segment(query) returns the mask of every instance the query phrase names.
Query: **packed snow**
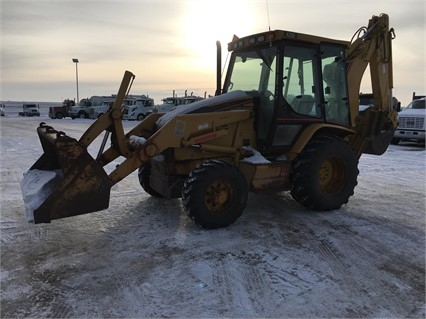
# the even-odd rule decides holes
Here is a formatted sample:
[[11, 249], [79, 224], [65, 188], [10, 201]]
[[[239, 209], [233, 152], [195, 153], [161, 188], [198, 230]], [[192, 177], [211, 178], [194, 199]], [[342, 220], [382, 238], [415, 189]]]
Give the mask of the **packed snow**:
[[25, 206], [26, 215], [29, 222], [34, 222], [34, 210], [38, 208], [53, 191], [58, 184], [63, 178], [63, 175], [61, 170], [46, 171], [42, 170], [34, 169], [24, 173], [21, 183], [21, 188], [23, 195], [23, 199]]
[[146, 141], [146, 139], [145, 138], [133, 135], [131, 135], [130, 137], [129, 135], [129, 140], [131, 144], [133, 144], [138, 147], [140, 147], [144, 145]]
[[[425, 318], [425, 146], [411, 143], [390, 146], [383, 156], [362, 155], [359, 165], [358, 185], [348, 204], [337, 210], [329, 212], [312, 212], [298, 205], [287, 192], [272, 194], [250, 194], [245, 211], [235, 224], [219, 230], [205, 230], [197, 227], [185, 213], [180, 199], [168, 200], [151, 197], [142, 190], [135, 172], [114, 186], [111, 191], [110, 207], [104, 211], [52, 221], [51, 224], [28, 224], [20, 185], [26, 172], [43, 152], [35, 129], [41, 121], [78, 139], [93, 121], [78, 119], [50, 120], [43, 108], [41, 118], [20, 118], [9, 112], [0, 119], [1, 137], [1, 200], [1, 269], [0, 278], [1, 300], [0, 309], [2, 318], [86, 318], [90, 317], [157, 318], [162, 317], [183, 318], [217, 318], [221, 317], [292, 318]], [[96, 155], [100, 142], [95, 141], [89, 151]], [[123, 121], [126, 132], [138, 123]], [[118, 159], [105, 168], [108, 172], [120, 163]]]
[[244, 147], [244, 149], [250, 153], [254, 154], [245, 158], [240, 161], [254, 164], [266, 164], [271, 163], [271, 162], [261, 155], [262, 154], [251, 146]]

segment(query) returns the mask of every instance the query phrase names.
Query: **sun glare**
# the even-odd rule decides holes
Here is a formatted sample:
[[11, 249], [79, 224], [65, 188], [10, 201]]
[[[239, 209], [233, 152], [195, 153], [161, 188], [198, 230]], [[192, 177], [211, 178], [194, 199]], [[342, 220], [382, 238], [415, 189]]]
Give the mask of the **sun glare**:
[[251, 10], [247, 1], [235, 0], [220, 0], [216, 1], [189, 1], [183, 17], [182, 37], [184, 40], [186, 52], [190, 51], [190, 55], [193, 59], [193, 64], [206, 69], [215, 69], [216, 65], [216, 41], [220, 41], [222, 46], [223, 58], [223, 64], [227, 53], [226, 44], [231, 41], [234, 34], [242, 36], [247, 35], [253, 31], [255, 18], [255, 13]]

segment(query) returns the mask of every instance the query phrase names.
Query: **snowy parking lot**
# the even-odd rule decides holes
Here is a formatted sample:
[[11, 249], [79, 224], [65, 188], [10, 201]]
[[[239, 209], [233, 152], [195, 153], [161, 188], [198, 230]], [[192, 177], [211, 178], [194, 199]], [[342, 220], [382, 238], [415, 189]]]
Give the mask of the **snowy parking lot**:
[[[287, 192], [272, 194], [250, 194], [246, 209], [240, 219], [229, 227], [217, 230], [201, 230], [187, 217], [179, 199], [168, 200], [151, 197], [141, 189], [135, 172], [112, 188], [110, 206], [107, 210], [35, 225], [27, 222], [20, 186], [21, 177], [43, 153], [35, 130], [41, 120], [78, 139], [93, 120], [52, 120], [43, 115], [39, 118], [22, 118], [12, 115], [1, 118], [1, 219], [1, 318], [120, 317], [132, 318], [153, 317], [281, 317], [317, 318], [321, 317], [382, 318], [425, 318], [425, 146], [407, 143], [392, 145], [383, 156], [364, 155], [360, 161], [358, 183], [353, 197], [341, 209], [328, 212], [311, 212], [298, 205]], [[126, 130], [137, 122], [123, 122]]]

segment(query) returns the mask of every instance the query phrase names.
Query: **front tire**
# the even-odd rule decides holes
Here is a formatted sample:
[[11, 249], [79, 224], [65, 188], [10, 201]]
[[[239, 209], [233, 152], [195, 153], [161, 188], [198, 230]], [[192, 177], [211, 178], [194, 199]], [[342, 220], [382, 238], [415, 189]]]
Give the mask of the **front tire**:
[[358, 166], [358, 160], [350, 145], [341, 138], [336, 136], [319, 136], [312, 139], [305, 148], [299, 155], [295, 161], [293, 167], [291, 195], [297, 202], [309, 209], [324, 211], [338, 209], [344, 204], [348, 202], [349, 197], [353, 195], [355, 186], [357, 185], [357, 177], [359, 173]]
[[197, 168], [193, 170], [185, 180], [182, 192], [182, 200], [189, 216], [193, 219], [195, 223], [207, 229], [212, 229], [225, 227], [235, 222], [241, 215], [246, 206], [248, 195], [248, 185], [244, 176], [237, 167], [228, 162], [216, 160], [212, 160], [202, 164]]
[[141, 185], [145, 192], [154, 197], [161, 198], [165, 197], [153, 189], [150, 185], [151, 169], [151, 164], [147, 163], [145, 165], [139, 168], [138, 173], [138, 177], [140, 185]]

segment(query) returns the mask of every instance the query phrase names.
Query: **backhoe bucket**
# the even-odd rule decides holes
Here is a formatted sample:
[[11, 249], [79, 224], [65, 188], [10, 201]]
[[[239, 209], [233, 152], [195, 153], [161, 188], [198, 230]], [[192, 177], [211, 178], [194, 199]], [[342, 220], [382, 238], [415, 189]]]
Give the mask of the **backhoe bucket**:
[[381, 155], [385, 153], [394, 135], [394, 129], [388, 129], [376, 135], [372, 136], [364, 149], [363, 153], [368, 154], [377, 155]]
[[89, 154], [85, 145], [46, 125], [41, 123], [37, 130], [44, 153], [41, 156], [24, 176], [21, 185], [28, 220], [37, 223], [48, 223], [53, 219], [58, 219], [97, 211], [108, 208], [109, 204], [110, 191], [112, 183], [102, 166]]

